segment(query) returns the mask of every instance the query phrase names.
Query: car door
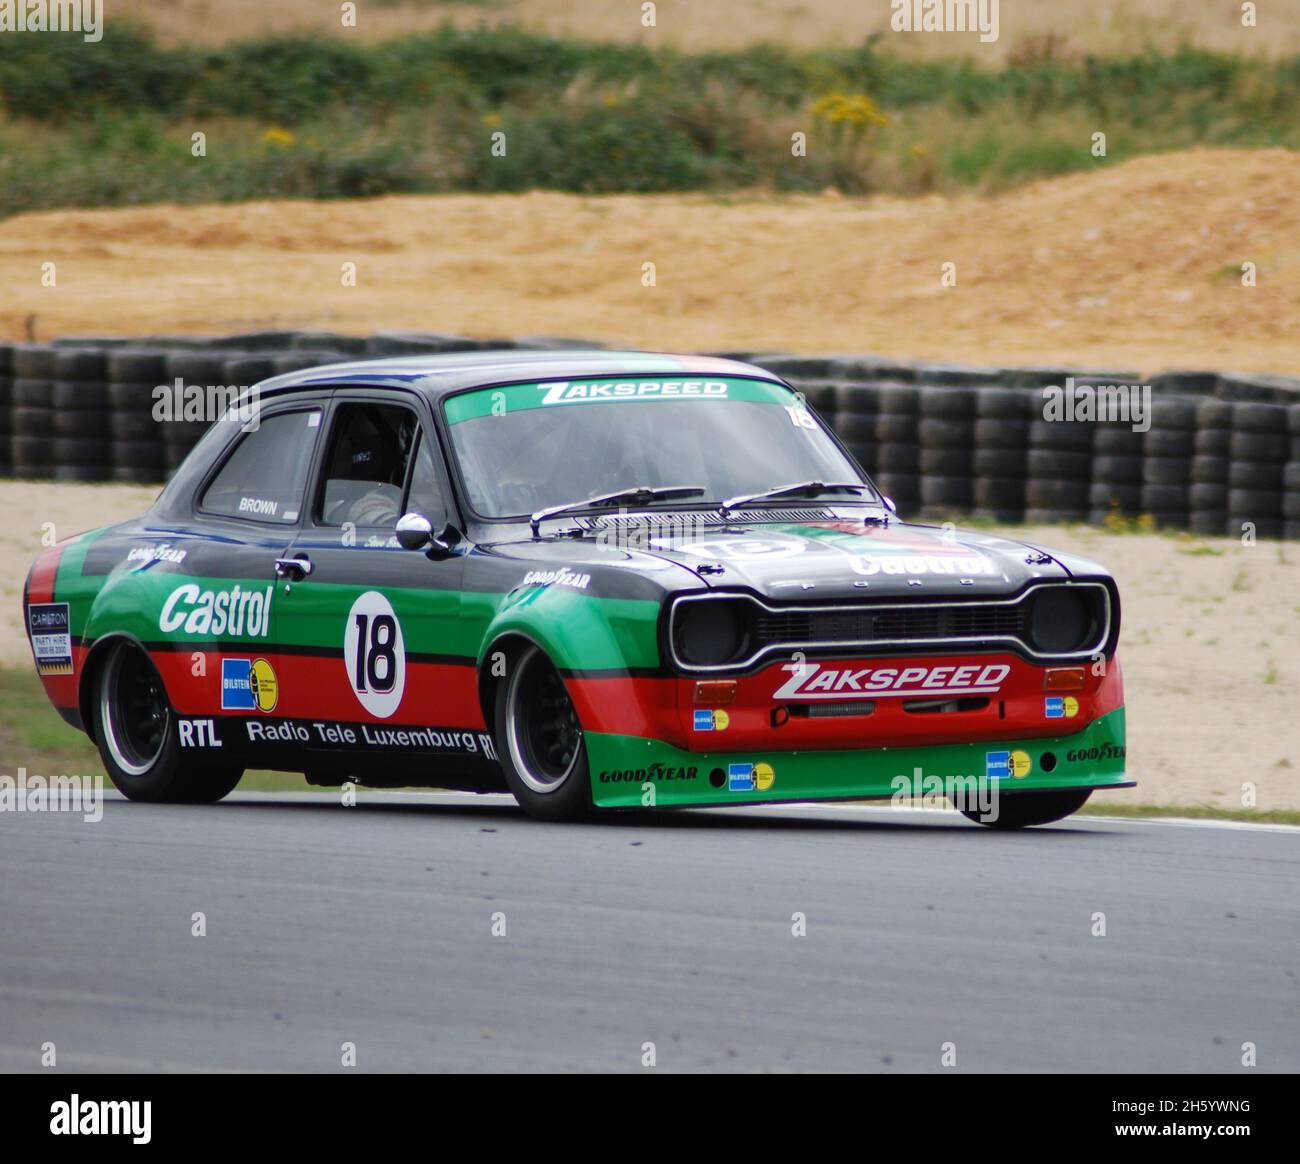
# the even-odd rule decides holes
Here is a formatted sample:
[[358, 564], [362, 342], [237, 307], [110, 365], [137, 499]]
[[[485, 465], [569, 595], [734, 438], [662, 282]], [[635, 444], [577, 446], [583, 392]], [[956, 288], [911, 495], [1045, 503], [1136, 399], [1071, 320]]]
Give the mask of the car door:
[[460, 618], [463, 554], [401, 548], [395, 536], [396, 520], [411, 509], [427, 517], [436, 532], [449, 522], [460, 525], [427, 399], [415, 391], [361, 388], [336, 392], [302, 524], [289, 555], [300, 564], [278, 609], [282, 638], [303, 661], [281, 691], [287, 710], [307, 722], [312, 748], [366, 759], [361, 770], [371, 783], [398, 782], [409, 773], [453, 774], [495, 757], [477, 700], [474, 645], [466, 641]]
[[[279, 634], [277, 565], [296, 536], [325, 407], [321, 398], [299, 398], [261, 411], [255, 424], [242, 429], [195, 488], [192, 513], [173, 527], [149, 529], [127, 556], [132, 577], [106, 600], [134, 603], [152, 621], [148, 634], [140, 636], [149, 646], [179, 718], [178, 739], [183, 749], [256, 751], [260, 733], [245, 722], [274, 715], [278, 709]], [[99, 612], [113, 622], [111, 610]]]

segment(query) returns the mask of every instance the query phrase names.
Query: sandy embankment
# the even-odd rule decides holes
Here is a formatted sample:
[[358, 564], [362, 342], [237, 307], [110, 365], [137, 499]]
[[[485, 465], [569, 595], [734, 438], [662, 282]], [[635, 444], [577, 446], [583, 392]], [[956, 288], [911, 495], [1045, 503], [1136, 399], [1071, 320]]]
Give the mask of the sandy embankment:
[[[863, 352], [994, 365], [1066, 363], [1144, 371], [1192, 367], [1297, 373], [1300, 365], [1300, 154], [1279, 150], [1179, 152], [1028, 185], [996, 197], [896, 198], [519, 195], [386, 198], [360, 202], [284, 202], [28, 214], [0, 223], [0, 336], [21, 338], [32, 315], [39, 338], [71, 334], [220, 333], [266, 327], [326, 328], [360, 335], [384, 328], [412, 328], [484, 336], [569, 335], [662, 350], [781, 349], [803, 352]], [[40, 286], [45, 262], [57, 263], [57, 287]], [[957, 286], [940, 286], [944, 263], [956, 264]], [[343, 263], [357, 264], [357, 286], [342, 286]], [[1244, 262], [1256, 264], [1257, 286], [1241, 286]], [[655, 264], [656, 284], [643, 286], [645, 263]]]

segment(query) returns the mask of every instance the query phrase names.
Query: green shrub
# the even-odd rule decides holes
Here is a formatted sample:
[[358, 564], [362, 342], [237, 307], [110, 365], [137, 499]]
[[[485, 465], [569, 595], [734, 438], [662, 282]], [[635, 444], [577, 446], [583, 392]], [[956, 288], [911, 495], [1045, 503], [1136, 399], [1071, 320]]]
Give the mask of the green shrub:
[[[968, 185], [991, 186], [1105, 164], [1136, 154], [1195, 145], [1300, 146], [1300, 59], [1248, 60], [1191, 49], [1118, 58], [1067, 58], [1052, 41], [1018, 54], [999, 70], [976, 67], [969, 59], [912, 61], [882, 53], [877, 40], [805, 54], [768, 46], [704, 55], [541, 37], [510, 29], [441, 30], [377, 44], [290, 36], [206, 48], [162, 47], [128, 23], [113, 22], [98, 45], [59, 35], [7, 39], [0, 63], [0, 213], [63, 205], [109, 205], [157, 200], [234, 200], [270, 196], [345, 197], [415, 191], [556, 189], [585, 192], [727, 189], [753, 185], [784, 191], [893, 189], [903, 192]], [[884, 123], [855, 127], [818, 114], [828, 102], [880, 111]], [[1095, 160], [1088, 149], [1097, 127], [1108, 132], [1109, 156]], [[188, 139], [198, 129], [209, 135], [208, 157], [192, 158]], [[507, 134], [507, 156], [492, 157], [490, 134], [499, 129]], [[807, 134], [807, 157], [791, 156], [791, 134]]]

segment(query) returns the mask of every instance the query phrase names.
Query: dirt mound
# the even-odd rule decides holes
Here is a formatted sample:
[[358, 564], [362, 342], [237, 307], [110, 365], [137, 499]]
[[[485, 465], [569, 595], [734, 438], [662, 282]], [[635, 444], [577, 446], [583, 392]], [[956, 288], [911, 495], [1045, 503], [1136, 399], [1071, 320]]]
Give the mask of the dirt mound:
[[[1022, 187], [996, 197], [896, 198], [518, 195], [414, 197], [331, 203], [282, 202], [31, 214], [0, 223], [0, 334], [19, 339], [33, 313], [38, 336], [175, 332], [219, 333], [256, 327], [328, 328], [360, 334], [394, 326], [490, 336], [562, 333], [663, 349], [780, 348], [796, 351], [863, 351], [994, 364], [1062, 362], [1143, 369], [1196, 366], [1294, 373], [1300, 365], [1300, 157], [1286, 150], [1196, 151], [1150, 157]], [[40, 284], [45, 262], [56, 263], [57, 286]], [[1257, 286], [1242, 286], [1243, 263], [1256, 264]], [[944, 264], [955, 264], [956, 286], [943, 286]], [[343, 285], [347, 263], [356, 263], [356, 286]]]

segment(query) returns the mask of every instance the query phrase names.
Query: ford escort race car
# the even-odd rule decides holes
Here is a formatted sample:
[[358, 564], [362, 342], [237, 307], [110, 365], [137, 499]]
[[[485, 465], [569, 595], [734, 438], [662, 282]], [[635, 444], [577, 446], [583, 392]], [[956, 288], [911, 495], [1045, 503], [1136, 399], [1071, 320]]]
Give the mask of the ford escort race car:
[[1077, 810], [1094, 789], [1127, 787], [1122, 677], [1116, 655], [1121, 610], [1114, 579], [1094, 562], [987, 534], [906, 523], [790, 385], [758, 368], [726, 360], [631, 353], [506, 351], [339, 364], [277, 377], [257, 386], [207, 432], [150, 509], [137, 519], [69, 539], [40, 556], [29, 574], [22, 602], [36, 667], [58, 713], [94, 740], [113, 784], [131, 800], [211, 802], [231, 791], [247, 767], [303, 772], [312, 784], [508, 789], [532, 816], [564, 820], [594, 808], [691, 806], [946, 794], [979, 822], [1010, 827], [1049, 822]]

